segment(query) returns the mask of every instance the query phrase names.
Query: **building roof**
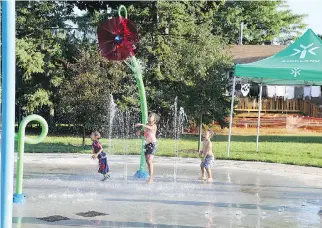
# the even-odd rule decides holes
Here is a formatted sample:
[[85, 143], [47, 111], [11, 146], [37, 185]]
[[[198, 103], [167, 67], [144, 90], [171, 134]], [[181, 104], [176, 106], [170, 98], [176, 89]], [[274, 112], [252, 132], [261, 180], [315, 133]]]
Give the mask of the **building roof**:
[[282, 45], [236, 45], [231, 48], [231, 53], [235, 64], [243, 64], [250, 63], [264, 59], [274, 55], [275, 54], [286, 48], [288, 46]]

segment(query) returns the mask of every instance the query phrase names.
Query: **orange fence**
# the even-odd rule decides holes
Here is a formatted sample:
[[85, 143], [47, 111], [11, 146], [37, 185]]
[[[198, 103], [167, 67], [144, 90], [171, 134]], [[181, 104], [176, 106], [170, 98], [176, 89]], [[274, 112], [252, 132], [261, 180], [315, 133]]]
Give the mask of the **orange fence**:
[[[292, 99], [286, 100], [282, 97], [280, 98], [270, 98], [262, 99], [262, 112], [267, 113], [267, 112], [284, 113], [301, 113], [308, 116], [313, 117], [321, 117], [320, 111], [318, 105], [314, 104], [310, 101], [298, 99]], [[239, 98], [238, 106], [234, 109], [240, 112], [254, 112], [258, 111], [258, 98], [251, 98], [245, 97], [247, 98]]]
[[[305, 116], [294, 114], [265, 114], [261, 113], [261, 128], [268, 129], [278, 129], [282, 131], [286, 129], [300, 129], [312, 131], [317, 132], [322, 132], [322, 118], [317, 118]], [[242, 114], [239, 114], [233, 118], [233, 127], [248, 129], [257, 128], [258, 120], [257, 113], [246, 113]], [[189, 128], [185, 129], [184, 133], [193, 134], [198, 134], [198, 125], [192, 122]], [[207, 127], [212, 127], [218, 126], [216, 131], [221, 132], [219, 125], [215, 121]], [[228, 117], [226, 121], [229, 121]]]

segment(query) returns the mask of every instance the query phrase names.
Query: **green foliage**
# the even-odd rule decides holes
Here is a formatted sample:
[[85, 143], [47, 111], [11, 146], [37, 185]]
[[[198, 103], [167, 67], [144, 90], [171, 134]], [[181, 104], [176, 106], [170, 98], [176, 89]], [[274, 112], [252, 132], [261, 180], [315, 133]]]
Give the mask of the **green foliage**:
[[229, 83], [224, 71], [231, 66], [227, 53], [225, 43], [237, 43], [239, 34], [240, 22], [244, 22], [244, 44], [261, 44], [266, 41], [278, 38], [282, 40], [292, 39], [297, 35], [299, 30], [306, 26], [301, 22], [304, 16], [294, 14], [285, 6], [283, 1], [262, 1], [256, 2], [236, 1], [232, 2], [228, 1], [211, 2], [203, 1], [198, 2], [184, 1], [171, 2], [165, 1], [143, 2], [122, 2], [91, 3], [81, 2], [76, 3], [83, 9], [87, 9], [94, 15], [95, 10], [104, 10], [108, 6], [116, 8], [121, 4], [127, 5], [130, 18], [135, 22], [141, 35], [139, 57], [146, 65], [144, 74], [148, 103], [151, 110], [160, 112], [164, 115], [169, 112], [175, 97], [178, 96], [180, 105], [184, 107], [191, 117], [196, 119], [202, 110], [206, 123], [215, 118], [224, 125], [224, 117], [228, 114], [229, 100], [223, 95]]
[[[294, 40], [306, 26], [303, 22], [305, 15], [296, 14], [292, 12], [287, 4], [283, 0], [271, 1], [228, 1], [222, 0], [220, 1], [187, 1], [167, 2], [174, 8], [179, 4], [186, 6], [188, 14], [196, 18], [198, 24], [202, 24], [211, 21], [213, 25], [212, 33], [222, 37], [230, 44], [236, 44], [239, 39], [240, 24], [244, 22], [244, 44], [261, 44], [266, 41], [271, 41], [276, 38], [281, 42], [286, 42], [290, 40]], [[140, 17], [143, 18], [137, 24], [143, 33], [146, 31], [152, 32], [151, 27], [152, 29], [157, 21], [156, 16], [156, 10], [160, 5], [167, 4], [166, 1], [136, 2], [134, 1], [118, 1], [98, 2], [79, 1], [69, 3], [77, 6], [81, 9], [85, 9], [92, 13], [100, 10], [104, 10], [108, 7], [115, 9], [122, 4], [130, 8], [141, 9], [139, 14], [137, 11], [130, 13], [132, 19]], [[150, 29], [142, 31], [141, 27], [141, 23], [149, 25]]]
[[49, 99], [49, 93], [47, 90], [40, 88], [33, 90], [33, 93], [25, 93], [24, 95], [24, 99], [28, 101], [26, 106], [25, 107], [27, 111], [32, 112], [33, 110], [37, 110], [37, 108], [47, 106], [51, 106], [52, 104], [52, 103]]
[[[147, 7], [141, 8], [141, 4], [137, 9], [133, 6], [129, 8], [130, 15], [137, 15], [132, 19], [140, 22], [137, 22], [145, 32], [141, 40], [141, 49], [139, 56], [146, 64], [146, 71], [144, 72], [148, 103], [151, 110], [155, 110], [162, 113], [163, 116], [168, 114], [175, 98], [178, 97], [179, 105], [185, 108], [191, 119], [195, 119], [199, 117], [200, 112], [203, 108], [206, 122], [211, 122], [214, 118], [218, 120], [223, 120], [227, 113], [229, 105], [224, 96], [225, 90], [227, 86], [227, 81], [225, 70], [232, 66], [227, 53], [227, 46], [221, 41], [220, 37], [214, 36], [211, 32], [211, 24], [204, 20], [211, 15], [200, 12], [210, 5], [206, 2], [191, 3], [185, 2], [171, 2], [161, 1], [157, 3], [150, 3]], [[207, 12], [212, 12], [218, 7], [217, 4], [211, 4], [212, 9]], [[157, 23], [151, 25], [154, 17], [157, 17]], [[144, 15], [145, 20], [138, 15]]]
[[219, 38], [211, 34], [210, 30], [205, 26], [198, 26], [198, 30], [192, 35], [193, 39], [183, 45], [181, 49], [183, 58], [179, 62], [182, 67], [182, 76], [186, 79], [180, 82], [178, 87], [181, 89], [176, 88], [178, 98], [182, 101], [182, 105], [186, 110], [189, 115], [195, 119], [199, 118], [200, 114], [203, 114], [204, 123], [208, 124], [214, 120], [218, 121], [224, 125], [224, 118], [228, 115], [229, 105], [229, 101], [224, 94], [227, 88], [228, 82], [226, 71], [233, 65], [227, 53], [227, 46], [221, 42]]
[[76, 124], [83, 126], [87, 129], [91, 126], [95, 125], [98, 126], [108, 123], [107, 116], [109, 112], [108, 107], [110, 96], [111, 93], [119, 91], [118, 87], [121, 87], [121, 81], [125, 73], [121, 64], [113, 64], [101, 56], [96, 48], [91, 47], [87, 47], [86, 50], [82, 50], [79, 57], [75, 63], [70, 65], [69, 68], [74, 76], [65, 82], [59, 92], [61, 96], [59, 104], [59, 112], [65, 122]]
[[[114, 75], [105, 82], [105, 89], [109, 91], [113, 96], [119, 108], [124, 109], [139, 109], [140, 104], [139, 100], [139, 96], [137, 91], [136, 82], [134, 77], [131, 73], [130, 69], [126, 67], [124, 63], [115, 61], [108, 61], [108, 70], [101, 68], [102, 72], [109, 72], [110, 75]], [[87, 13], [74, 19], [74, 23], [76, 23], [78, 28], [78, 33], [77, 38], [79, 43], [78, 45], [83, 47], [83, 54], [85, 53], [91, 55], [95, 52], [97, 56], [94, 58], [100, 58], [102, 60], [103, 58], [100, 54], [100, 52], [97, 48], [97, 40], [96, 38], [97, 28], [102, 20], [106, 20], [109, 15], [104, 12], [100, 13], [95, 11], [91, 14]], [[88, 66], [89, 68], [93, 67], [97, 63], [93, 62], [87, 63], [92, 66]], [[107, 75], [102, 75], [103, 78]]]
[[57, 28], [66, 26], [66, 20], [72, 17], [72, 7], [56, 2], [17, 2], [17, 46], [16, 50], [17, 60], [17, 65], [16, 80], [18, 86], [16, 96], [18, 109], [30, 113], [36, 112], [41, 109], [47, 107], [54, 108], [55, 96], [56, 89], [60, 86], [64, 79], [64, 67], [65, 57], [63, 51], [63, 47], [64, 43], [68, 42], [66, 34], [64, 32], [57, 30]]
[[32, 76], [32, 74], [37, 73], [43, 73], [44, 71], [44, 56], [41, 52], [36, 50], [36, 43], [35, 39], [25, 38], [21, 38], [23, 39], [17, 39], [16, 44], [16, 53], [17, 59], [16, 64], [17, 62], [18, 69], [20, 69], [20, 72], [25, 80], [30, 80]]
[[239, 39], [240, 24], [244, 23], [243, 36], [243, 40], [244, 44], [261, 44], [266, 41], [272, 41], [277, 38], [282, 42], [293, 40], [299, 35], [301, 34], [301, 30], [307, 26], [303, 22], [304, 15], [294, 14], [282, 0], [277, 1], [226, 1], [214, 15], [213, 24], [213, 33], [225, 38], [229, 43], [236, 44]]

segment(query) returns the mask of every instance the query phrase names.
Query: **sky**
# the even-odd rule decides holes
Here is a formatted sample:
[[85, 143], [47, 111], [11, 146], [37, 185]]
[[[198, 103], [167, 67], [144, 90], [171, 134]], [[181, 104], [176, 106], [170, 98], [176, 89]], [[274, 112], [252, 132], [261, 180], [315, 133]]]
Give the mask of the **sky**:
[[320, 34], [322, 35], [322, 1], [320, 0], [286, 0], [289, 5], [291, 10], [295, 13], [301, 14], [305, 14], [309, 15], [305, 18], [304, 23], [308, 24], [308, 28], [311, 28], [315, 33]]

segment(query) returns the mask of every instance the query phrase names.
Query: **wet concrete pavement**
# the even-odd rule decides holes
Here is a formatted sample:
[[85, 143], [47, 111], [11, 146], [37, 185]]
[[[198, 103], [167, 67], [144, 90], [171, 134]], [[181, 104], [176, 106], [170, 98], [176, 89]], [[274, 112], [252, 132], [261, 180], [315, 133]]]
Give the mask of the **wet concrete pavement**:
[[[209, 184], [198, 180], [200, 174], [199, 167], [200, 159], [155, 158], [155, 168], [156, 176], [155, 183], [148, 185], [144, 180], [136, 179], [132, 177], [138, 167], [139, 156], [112, 156], [108, 158], [112, 171], [111, 179], [104, 182], [99, 181], [101, 176], [96, 173], [97, 167], [96, 161], [91, 160], [89, 155], [61, 154], [26, 154], [23, 190], [27, 197], [27, 202], [23, 205], [15, 204], [13, 214], [13, 227], [27, 228], [97, 227], [212, 227], [322, 227], [322, 170], [318, 168], [313, 168], [252, 162], [222, 161], [217, 161], [213, 169], [214, 182]], [[78, 213], [87, 213], [85, 216]]]

